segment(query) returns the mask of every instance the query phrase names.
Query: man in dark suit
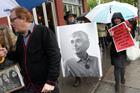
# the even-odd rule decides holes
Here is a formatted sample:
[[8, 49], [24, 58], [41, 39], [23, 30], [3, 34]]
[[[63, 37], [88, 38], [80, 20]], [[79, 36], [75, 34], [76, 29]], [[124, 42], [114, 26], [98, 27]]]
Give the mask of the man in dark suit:
[[88, 36], [85, 32], [81, 31], [77, 31], [73, 33], [72, 32], [72, 36], [71, 43], [75, 52], [76, 56], [75, 58], [71, 58], [66, 61], [65, 66], [65, 74], [66, 76], [81, 77], [91, 77], [93, 76], [98, 77], [99, 75], [98, 60], [98, 58], [94, 56], [92, 56], [87, 53], [87, 49], [88, 49], [90, 44]]
[[[60, 66], [60, 61], [61, 57], [59, 48], [57, 43], [56, 38], [53, 32], [48, 28], [42, 25], [35, 25], [37, 24], [33, 23], [33, 19], [32, 15], [27, 9], [18, 7], [16, 8], [14, 8], [11, 12], [10, 19], [13, 27], [16, 33], [19, 33], [16, 45], [16, 51], [12, 52], [9, 52], [7, 56], [9, 58], [14, 60], [14, 62], [19, 62], [19, 64], [21, 68], [21, 72], [24, 78], [25, 86], [26, 87], [13, 93], [47, 93], [51, 91], [51, 93], [59, 93], [59, 91], [57, 85], [57, 80], [59, 76]], [[0, 56], [5, 56], [7, 51], [6, 50], [5, 48], [1, 48], [0, 51]]]

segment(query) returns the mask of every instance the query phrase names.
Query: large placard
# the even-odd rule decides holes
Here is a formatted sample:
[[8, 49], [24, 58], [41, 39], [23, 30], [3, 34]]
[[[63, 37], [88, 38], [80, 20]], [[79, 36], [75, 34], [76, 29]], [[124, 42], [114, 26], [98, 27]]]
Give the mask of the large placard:
[[69, 25], [59, 26], [57, 31], [57, 35], [59, 44], [61, 51], [62, 56], [62, 60], [61, 64], [63, 76], [66, 77], [86, 77], [101, 77], [102, 75], [101, 59], [99, 46], [98, 42], [99, 44], [98, 38], [97, 27], [96, 23], [84, 23], [82, 24], [77, 24]]
[[113, 33], [112, 37], [113, 39], [113, 41], [115, 45], [115, 47], [118, 53], [119, 52], [125, 50], [128, 48], [132, 46], [134, 46], [134, 41], [129, 30], [128, 29], [128, 28], [125, 22], [124, 22], [120, 23], [120, 24], [113, 27], [108, 30], [110, 32], [108, 33]]

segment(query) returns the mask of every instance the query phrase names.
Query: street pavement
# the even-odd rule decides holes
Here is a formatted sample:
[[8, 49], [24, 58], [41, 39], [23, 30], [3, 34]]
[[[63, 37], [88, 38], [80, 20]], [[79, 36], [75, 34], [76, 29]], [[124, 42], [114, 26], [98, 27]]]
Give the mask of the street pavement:
[[[124, 85], [120, 85], [120, 92], [118, 93], [140, 93], [140, 59], [139, 59], [135, 61], [132, 61], [130, 64], [126, 66], [126, 71], [125, 75], [126, 83]], [[114, 86], [115, 82], [114, 80], [113, 67], [111, 67], [108, 71], [104, 77], [99, 83], [96, 89], [95, 89], [90, 93], [115, 93]]]
[[74, 81], [74, 78], [70, 77], [72, 78], [65, 78], [61, 76], [59, 80], [60, 92], [61, 93], [91, 93], [91, 91], [95, 90], [94, 87], [95, 89], [98, 82], [98, 80], [99, 79], [90, 77], [88, 78], [82, 78], [82, 81], [80, 85], [81, 86], [75, 87], [72, 86]]
[[[115, 93], [114, 86], [115, 82], [114, 79], [113, 68], [114, 70], [113, 66], [109, 65], [110, 64], [109, 57], [109, 51], [105, 51], [105, 53], [103, 57], [103, 60], [102, 65], [104, 74], [102, 78], [102, 80], [98, 80], [97, 78], [91, 78], [93, 77], [87, 78], [82, 78], [82, 82], [80, 86], [78, 87], [73, 87], [72, 85], [74, 81], [74, 78], [65, 78], [61, 76], [63, 75], [60, 75], [59, 81], [60, 93]], [[118, 93], [140, 93], [140, 59], [136, 59], [138, 60], [133, 61], [128, 65], [126, 67], [126, 71], [125, 75], [126, 83], [124, 85], [120, 85], [120, 92]]]
[[[95, 89], [96, 91], [96, 89], [99, 84], [99, 80], [98, 78], [90, 77], [86, 78], [82, 78], [82, 81], [80, 85], [81, 86], [75, 87], [72, 86], [74, 81], [74, 78], [71, 77], [71, 78], [62, 77], [62, 73], [59, 78], [59, 83], [60, 93], [92, 93]], [[109, 52], [109, 48], [108, 48], [104, 50], [103, 53], [102, 59], [103, 61], [102, 63], [103, 73], [106, 73], [110, 67], [110, 63]]]

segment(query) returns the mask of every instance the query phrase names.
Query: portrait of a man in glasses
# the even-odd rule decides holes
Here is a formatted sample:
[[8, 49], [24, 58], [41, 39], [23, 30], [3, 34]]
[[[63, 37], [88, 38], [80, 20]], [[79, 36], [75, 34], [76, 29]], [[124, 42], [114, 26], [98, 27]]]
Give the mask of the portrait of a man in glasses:
[[72, 33], [71, 37], [70, 42], [72, 46], [72, 50], [73, 49], [76, 56], [75, 58], [69, 58], [65, 63], [65, 76], [68, 77], [70, 76], [75, 77], [91, 77], [95, 76], [93, 77], [99, 76], [98, 60], [98, 57], [96, 57], [91, 55], [90, 56], [88, 52], [87, 54], [87, 51], [90, 45], [90, 43], [87, 33], [86, 33], [82, 31], [76, 31]]

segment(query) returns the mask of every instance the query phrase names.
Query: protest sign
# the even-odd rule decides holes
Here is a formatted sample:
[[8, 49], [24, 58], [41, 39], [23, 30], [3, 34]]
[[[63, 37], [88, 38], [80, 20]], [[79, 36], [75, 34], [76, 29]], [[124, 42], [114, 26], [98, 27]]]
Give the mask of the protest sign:
[[108, 33], [113, 33], [113, 36], [112, 36], [114, 44], [115, 44], [115, 47], [118, 53], [119, 52], [125, 50], [130, 47], [133, 46], [134, 46], [134, 42], [132, 37], [125, 22], [122, 23], [113, 27], [108, 30], [110, 32]]
[[0, 70], [0, 93], [10, 93], [14, 91], [18, 90], [24, 87], [25, 86], [23, 80], [23, 78], [20, 72], [20, 69], [18, 64], [14, 64], [14, 65], [8, 67], [4, 69]]
[[[60, 46], [62, 57], [61, 68], [62, 66], [62, 73], [64, 77], [77, 77], [75, 76], [82, 77], [101, 77], [102, 75], [101, 59], [100, 50], [98, 42], [99, 42], [98, 37], [98, 35], [96, 23], [84, 23], [80, 24], [74, 24], [70, 25], [58, 26], [57, 34], [59, 46]], [[83, 60], [81, 59], [84, 58], [84, 53], [86, 53], [87, 57]], [[79, 56], [80, 55], [82, 56]]]

